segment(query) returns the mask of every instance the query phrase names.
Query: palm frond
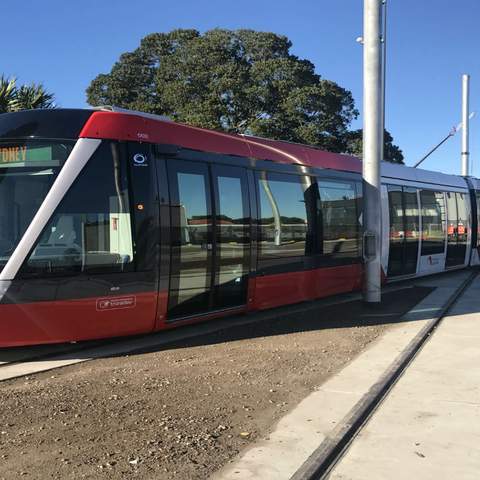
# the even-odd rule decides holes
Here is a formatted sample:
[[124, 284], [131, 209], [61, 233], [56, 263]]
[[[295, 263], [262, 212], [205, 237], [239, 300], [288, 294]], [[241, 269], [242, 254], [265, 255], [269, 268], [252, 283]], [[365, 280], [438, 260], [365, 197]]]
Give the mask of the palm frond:
[[0, 78], [0, 113], [5, 113], [11, 111], [10, 108], [11, 103], [15, 100], [16, 92], [16, 77], [8, 78], [3, 75]]
[[54, 108], [54, 95], [46, 91], [42, 84], [37, 85], [32, 83], [31, 85], [23, 85], [16, 89], [15, 95], [10, 104], [10, 111], [15, 111], [31, 109], [48, 108]]

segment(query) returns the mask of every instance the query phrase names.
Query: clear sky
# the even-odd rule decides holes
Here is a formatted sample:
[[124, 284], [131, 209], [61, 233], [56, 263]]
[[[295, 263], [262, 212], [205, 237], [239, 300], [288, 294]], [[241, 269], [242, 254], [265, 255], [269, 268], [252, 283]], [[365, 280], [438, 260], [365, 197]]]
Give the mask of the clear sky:
[[[0, 37], [2, 48], [0, 73], [17, 77], [20, 82], [43, 82], [47, 90], [54, 92], [59, 105], [65, 107], [86, 107], [85, 88], [98, 73], [108, 72], [121, 53], [135, 49], [144, 35], [154, 32], [166, 32], [176, 28], [195, 28], [202, 31], [217, 27], [233, 29], [249, 28], [288, 35], [293, 44], [293, 53], [314, 63], [319, 74], [338, 83], [351, 91], [360, 110], [362, 102], [362, 47], [354, 41], [362, 32], [363, 0], [245, 0], [238, 2], [187, 0], [166, 1], [162, 0], [69, 0], [22, 0], [3, 4]], [[461, 119], [461, 73], [471, 73], [471, 109], [479, 112], [471, 122], [471, 137], [470, 148], [474, 175], [480, 176], [480, 31], [480, 0], [388, 0], [388, 56], [386, 126], [404, 152], [407, 164], [411, 165], [445, 136]], [[424, 163], [424, 167], [452, 173], [460, 173], [460, 132]], [[361, 128], [361, 116], [351, 127]]]

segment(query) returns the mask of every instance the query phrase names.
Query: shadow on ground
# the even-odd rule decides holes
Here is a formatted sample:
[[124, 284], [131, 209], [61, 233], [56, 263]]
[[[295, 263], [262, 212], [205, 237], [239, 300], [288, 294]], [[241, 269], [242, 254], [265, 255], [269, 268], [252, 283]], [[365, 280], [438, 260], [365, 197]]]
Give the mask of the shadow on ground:
[[[407, 312], [435, 289], [431, 287], [409, 286], [383, 294], [381, 305], [369, 306], [360, 300], [346, 301], [339, 296], [340, 303], [332, 304], [332, 299], [314, 301], [246, 315], [228, 317], [199, 324], [183, 326], [176, 329], [142, 336], [116, 338], [98, 341], [80, 342], [76, 344], [67, 344], [9, 348], [0, 350], [0, 363], [42, 360], [47, 356], [54, 354], [66, 360], [76, 358], [90, 357], [92, 348], [98, 347], [127, 345], [131, 341], [137, 342], [142, 339], [148, 340], [149, 346], [137, 349], [128, 355], [148, 353], [157, 351], [232, 342], [242, 340], [327, 329], [336, 329], [398, 323]], [[430, 316], [431, 312], [425, 312], [425, 316]], [[107, 356], [121, 356], [125, 353]]]

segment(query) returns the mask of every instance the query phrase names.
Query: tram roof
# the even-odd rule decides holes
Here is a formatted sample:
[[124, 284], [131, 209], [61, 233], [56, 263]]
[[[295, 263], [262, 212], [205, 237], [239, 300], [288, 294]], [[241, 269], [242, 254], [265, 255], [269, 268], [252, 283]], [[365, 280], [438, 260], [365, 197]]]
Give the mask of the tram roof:
[[[361, 173], [362, 161], [354, 156], [329, 152], [310, 146], [246, 135], [234, 135], [173, 122], [166, 117], [108, 106], [91, 109], [42, 109], [0, 114], [0, 139], [37, 138], [96, 138], [144, 142], [176, 146], [196, 150], [229, 155], [235, 155], [287, 164], [297, 164], [303, 166]], [[463, 177], [404, 166], [382, 161], [381, 172], [386, 181], [388, 178], [466, 188], [466, 183]]]

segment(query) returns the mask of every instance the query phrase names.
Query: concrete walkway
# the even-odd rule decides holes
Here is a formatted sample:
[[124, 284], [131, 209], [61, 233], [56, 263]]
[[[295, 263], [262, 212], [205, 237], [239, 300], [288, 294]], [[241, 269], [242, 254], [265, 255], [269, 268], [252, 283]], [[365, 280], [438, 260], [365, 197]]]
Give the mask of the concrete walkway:
[[[417, 280], [416, 284], [436, 287], [434, 291], [402, 318], [402, 322], [389, 330], [384, 336], [339, 373], [318, 388], [280, 421], [269, 437], [258, 442], [248, 449], [236, 460], [211, 477], [216, 480], [248, 480], [252, 479], [273, 480], [290, 479], [318, 447], [336, 436], [348, 423], [357, 406], [413, 340], [441, 311], [460, 286], [471, 273], [467, 271], [460, 271]], [[335, 478], [373, 478], [366, 467], [364, 475], [357, 477], [357, 456], [347, 468], [352, 470], [339, 470]], [[386, 474], [382, 471], [377, 478], [382, 480], [391, 477], [392, 471]], [[375, 455], [362, 451], [361, 455], [375, 460]]]
[[480, 275], [465, 292], [403, 375], [379, 408], [359, 434], [328, 478], [336, 480], [432, 479], [449, 479], [476, 480], [480, 478]]

